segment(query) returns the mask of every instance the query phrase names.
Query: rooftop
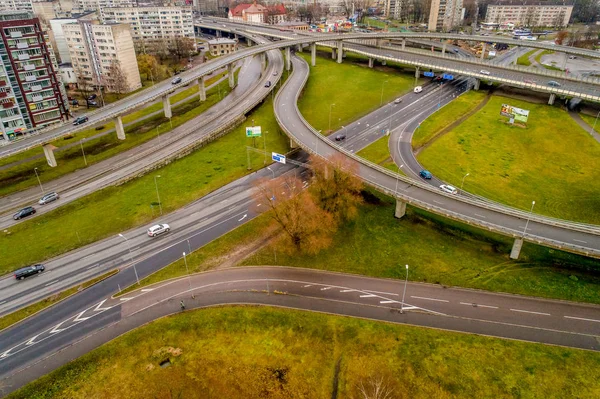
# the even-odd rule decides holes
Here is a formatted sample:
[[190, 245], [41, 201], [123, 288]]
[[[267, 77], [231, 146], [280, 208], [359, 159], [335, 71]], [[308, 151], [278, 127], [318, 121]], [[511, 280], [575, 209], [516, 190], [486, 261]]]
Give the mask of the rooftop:
[[224, 38], [216, 38], [218, 39], [208, 40], [209, 45], [224, 44], [233, 44], [237, 43], [237, 41], [232, 39]]

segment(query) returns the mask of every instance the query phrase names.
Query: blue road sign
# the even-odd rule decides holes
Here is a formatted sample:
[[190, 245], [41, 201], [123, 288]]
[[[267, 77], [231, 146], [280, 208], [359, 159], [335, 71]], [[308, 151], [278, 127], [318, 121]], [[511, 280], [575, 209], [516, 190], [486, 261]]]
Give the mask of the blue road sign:
[[273, 152], [272, 153], [272, 160], [279, 163], [286, 164], [286, 159], [285, 155], [280, 154]]
[[434, 72], [424, 72], [424, 76], [427, 77], [434, 77]]
[[453, 75], [449, 74], [443, 74], [443, 79], [448, 80], [452, 80], [454, 79]]

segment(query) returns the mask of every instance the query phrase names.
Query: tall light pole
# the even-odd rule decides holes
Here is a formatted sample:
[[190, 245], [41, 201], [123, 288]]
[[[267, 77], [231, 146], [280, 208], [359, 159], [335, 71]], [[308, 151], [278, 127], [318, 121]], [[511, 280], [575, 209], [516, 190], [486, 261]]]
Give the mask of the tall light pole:
[[263, 133], [264, 150], [264, 165], [266, 165], [267, 158], [266, 145], [266, 134], [269, 132], [267, 131], [266, 130], [264, 135]]
[[523, 237], [525, 236], [526, 232], [530, 219], [532, 215], [533, 210], [535, 203], [535, 201], [532, 201], [532, 205], [526, 223], [523, 233]]
[[162, 206], [159, 194], [157, 183], [157, 178], [159, 178], [162, 176], [158, 175], [154, 177], [156, 191], [158, 203], [159, 205], [160, 213], [161, 217], [163, 213], [162, 209]]
[[391, 126], [393, 110], [392, 104], [390, 101], [390, 112], [389, 119], [388, 130], [388, 134], [392, 133], [391, 132]]
[[192, 290], [191, 283], [191, 279], [188, 267], [186, 256], [186, 252], [183, 252], [183, 256], [186, 268], [187, 276], [188, 274], [188, 280], [190, 292]]
[[404, 165], [403, 164], [398, 167], [398, 172], [396, 180], [396, 186], [395, 191], [397, 197], [398, 194], [399, 177], [401, 169]]
[[329, 122], [329, 127], [328, 131], [331, 131], [331, 119], [332, 111], [332, 107], [336, 105], [334, 103], [330, 105]]
[[[272, 186], [272, 196], [271, 201], [274, 201], [275, 199], [274, 190], [274, 186]], [[269, 167], [267, 167], [268, 170], [272, 172], [273, 176], [273, 181], [275, 178], [275, 174], [273, 170]]]
[[128, 240], [123, 234], [119, 233], [118, 235], [125, 240], [125, 241], [127, 245], [131, 260], [133, 266], [136, 279], [138, 285], [140, 285], [139, 277], [137, 271], [132, 253], [131, 248], [129, 244]]
[[43, 187], [37, 171], [37, 168], [34, 168], [34, 171], [36, 175], [38, 182], [40, 186], [40, 188], [42, 192], [42, 194], [45, 194], [44, 189]]
[[84, 150], [82, 143], [84, 139], [81, 139], [80, 142], [80, 144], [84, 160], [85, 165], [87, 166], [87, 162]]
[[385, 82], [382, 82], [381, 94], [380, 105], [381, 106], [383, 102], [383, 95], [384, 87], [385, 83], [388, 83], [388, 81], [383, 81]]
[[401, 314], [403, 313], [403, 309], [405, 298], [406, 289], [407, 285], [408, 272], [409, 268], [408, 263], [406, 266], [405, 264], [406, 270], [406, 275], [405, 282], [402, 299], [401, 306]]
[[595, 121], [592, 128], [591, 134], [593, 134], [594, 131], [595, 133], [596, 122], [597, 124], [598, 118], [600, 115], [600, 111], [599, 111], [595, 119]]
[[461, 192], [463, 189], [464, 181], [466, 177], [470, 175], [470, 173], [466, 173], [463, 178], [461, 184]]

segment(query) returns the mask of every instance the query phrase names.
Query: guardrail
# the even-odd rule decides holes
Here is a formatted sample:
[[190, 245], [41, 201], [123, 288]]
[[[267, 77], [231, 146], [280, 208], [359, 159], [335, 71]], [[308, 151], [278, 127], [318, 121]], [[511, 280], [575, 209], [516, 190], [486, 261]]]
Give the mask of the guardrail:
[[[297, 103], [301, 90], [296, 93], [294, 105], [299, 117], [305, 125], [313, 134], [317, 140], [361, 164], [388, 176], [394, 179], [430, 192], [492, 211], [531, 221], [542, 224], [596, 235], [600, 235], [600, 226], [592, 225], [584, 225], [567, 221], [539, 216], [528, 212], [507, 207], [498, 204], [485, 202], [474, 199], [454, 196], [442, 192], [424, 183], [393, 172], [358, 156], [340, 147], [333, 144], [314, 129], [304, 118], [297, 107]], [[429, 210], [438, 214], [495, 231], [512, 237], [521, 238], [540, 244], [549, 245], [561, 249], [565, 249], [595, 257], [600, 257], [600, 250], [558, 241], [516, 231], [505, 227], [482, 221], [472, 217], [447, 210], [396, 192], [362, 177], [367, 183], [376, 187], [387, 194], [417, 207]], [[283, 130], [308, 152], [320, 156], [311, 148], [296, 137], [293, 132], [289, 131], [276, 112], [276, 120]], [[308, 75], [303, 78], [302, 88], [308, 79]], [[282, 89], [276, 97], [276, 102], [283, 91]], [[289, 85], [289, 79], [284, 86]]]

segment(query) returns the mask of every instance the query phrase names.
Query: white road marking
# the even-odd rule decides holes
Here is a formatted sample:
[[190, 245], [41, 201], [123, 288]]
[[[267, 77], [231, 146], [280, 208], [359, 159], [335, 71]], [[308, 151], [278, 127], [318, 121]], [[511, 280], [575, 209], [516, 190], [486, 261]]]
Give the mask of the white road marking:
[[372, 294], [368, 294], [366, 295], [360, 295], [360, 298], [366, 298], [377, 297], [377, 295]]
[[351, 289], [344, 289], [346, 290], [343, 290], [339, 291], [344, 293], [347, 292], [352, 292], [357, 290]]
[[580, 240], [576, 239], [573, 239], [573, 241], [585, 244], [587, 244], [587, 242], [585, 241]]
[[579, 320], [585, 321], [596, 322], [600, 323], [600, 320], [585, 318], [576, 317], [568, 316], [564, 316], [565, 318]]
[[394, 293], [382, 292], [378, 291], [368, 290], [362, 290], [365, 292], [377, 294], [390, 295], [397, 296], [400, 294]]
[[423, 297], [415, 296], [411, 296], [411, 298], [427, 300], [435, 301], [440, 302], [449, 302], [448, 300], [444, 300], [432, 298]]
[[470, 303], [460, 302], [460, 304], [465, 305], [476, 307], [489, 308], [493, 309], [497, 309], [499, 308], [495, 306], [483, 305], [475, 303]]
[[332, 288], [334, 287], [329, 286], [327, 287], [321, 288], [322, 291], [331, 289]]
[[244, 214], [242, 218], [238, 220], [240, 222], [244, 220], [247, 216], [247, 214]]
[[538, 312], [530, 311], [515, 309], [509, 309], [512, 311], [524, 313], [535, 314], [539, 315], [543, 315], [550, 316], [550, 314], [548, 313]]
[[397, 301], [391, 300], [388, 300], [384, 301], [380, 301], [380, 304], [385, 304], [396, 303], [400, 303]]
[[88, 270], [89, 270], [93, 268], [98, 266], [98, 264], [97, 264], [90, 266], [85, 269]]
[[433, 202], [441, 205], [442, 204], [444, 204], [442, 202], [435, 200], [433, 200]]
[[152, 288], [148, 289], [142, 289], [141, 292], [149, 292], [155, 290]]
[[313, 285], [310, 284], [306, 284], [308, 285], [304, 285], [303, 288], [311, 287]]
[[55, 280], [46, 284], [45, 285], [46, 287], [51, 285], [59, 281], [57, 280]]
[[482, 215], [475, 213], [474, 215], [481, 218], [485, 219], [486, 217]]
[[128, 301], [134, 298], [129, 298], [123, 297], [125, 298], [120, 298], [120, 301]]

